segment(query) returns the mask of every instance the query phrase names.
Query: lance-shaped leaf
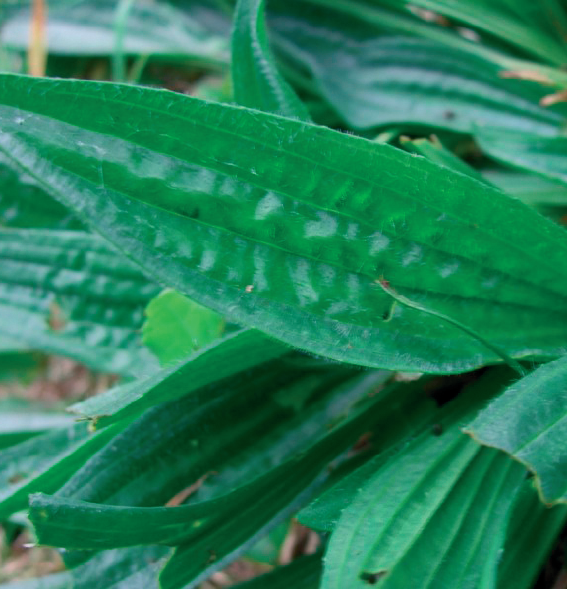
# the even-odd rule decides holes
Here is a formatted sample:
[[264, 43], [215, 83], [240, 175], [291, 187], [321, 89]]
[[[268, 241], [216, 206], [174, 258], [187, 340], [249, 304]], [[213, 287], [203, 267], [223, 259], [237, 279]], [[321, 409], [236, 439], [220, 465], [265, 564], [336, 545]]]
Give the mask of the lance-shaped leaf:
[[235, 101], [240, 105], [303, 120], [309, 120], [309, 114], [293, 90], [278, 71], [269, 45], [264, 14], [265, 0], [239, 0], [236, 7], [232, 38], [232, 75]]
[[70, 407], [71, 411], [95, 420], [101, 424], [108, 424], [142, 412], [146, 409], [155, 405], [180, 398], [202, 387], [244, 371], [290, 352], [289, 348], [257, 331], [251, 330], [242, 330], [222, 338], [171, 367], [163, 369], [146, 378], [122, 385]]
[[14, 512], [25, 509], [29, 494], [40, 491], [55, 492], [78, 470], [89, 457], [101, 449], [121, 428], [111, 428], [95, 434], [90, 434], [86, 423], [80, 423], [70, 427], [58, 428], [2, 450], [0, 454], [0, 521], [5, 519]]
[[363, 588], [370, 584], [386, 589], [411, 585], [412, 579], [420, 578], [420, 586], [427, 588], [450, 586], [452, 582], [461, 588], [477, 588], [481, 580], [495, 578], [511, 504], [525, 473], [521, 466], [508, 461], [499, 453], [485, 449], [479, 451], [456, 427], [436, 438], [431, 433], [429, 441], [422, 437], [400, 452], [400, 456], [388, 461], [363, 483], [351, 503], [342, 513], [333, 533], [327, 552], [322, 587], [326, 589], [342, 587]]
[[[50, 53], [58, 55], [87, 56], [113, 55], [119, 41], [121, 45], [121, 51], [127, 55], [154, 55], [189, 59], [205, 65], [226, 66], [229, 60], [229, 41], [230, 19], [219, 10], [212, 7], [210, 2], [195, 0], [186, 3], [186, 11], [166, 2], [139, 1], [132, 5], [123, 24], [117, 16], [117, 3], [112, 0], [81, 0], [77, 2], [50, 2], [49, 18], [47, 22], [47, 43]], [[0, 38], [6, 47], [23, 51], [27, 50], [28, 42], [30, 13], [26, 10], [21, 10], [4, 24]]]
[[98, 236], [77, 231], [15, 230], [0, 230], [0, 333], [23, 343], [32, 349], [69, 356], [98, 370], [128, 375], [151, 371], [156, 365], [155, 359], [142, 346], [138, 332], [143, 322], [143, 311], [148, 302], [159, 292], [159, 287], [145, 278], [139, 269]]
[[553, 362], [545, 364], [511, 386], [479, 413], [466, 429], [479, 443], [492, 447], [501, 449], [526, 466], [536, 475], [536, 483], [543, 501], [549, 504], [567, 502], [567, 453], [564, 445], [567, 430], [567, 356]]
[[476, 137], [483, 151], [489, 156], [506, 165], [540, 175], [567, 185], [567, 136], [547, 136], [504, 129], [479, 129]]
[[[336, 7], [347, 14], [337, 13], [327, 8], [315, 11], [287, 3], [279, 9], [276, 1], [276, 11], [270, 22], [277, 45], [296, 66], [308, 70], [312, 75], [317, 89], [348, 125], [356, 129], [366, 129], [384, 126], [401, 125], [410, 129], [436, 128], [471, 133], [478, 126], [495, 126], [545, 134], [555, 133], [561, 126], [562, 116], [540, 106], [537, 102], [546, 94], [545, 90], [518, 80], [503, 79], [500, 73], [507, 63], [497, 55], [476, 55], [464, 40], [461, 45], [442, 35], [439, 28], [426, 27], [432, 38], [418, 38], [411, 36], [423, 33], [417, 24], [396, 30], [399, 18], [389, 23], [391, 17], [380, 7], [374, 15], [373, 8], [355, 3], [340, 3]], [[519, 64], [515, 67], [529, 69], [529, 65]], [[515, 65], [511, 62], [506, 69], [512, 69]], [[350, 5], [354, 15], [348, 14]]]
[[[355, 379], [357, 386], [353, 383], [353, 369], [348, 367], [334, 367], [329, 370], [309, 371], [281, 359], [255, 368], [184, 397], [178, 401], [162, 404], [148, 411], [113, 439], [112, 443], [87, 461], [58, 493], [59, 496], [93, 502], [120, 505], [152, 506], [183, 502], [187, 498], [202, 500], [221, 494], [248, 481], [313, 444], [335, 420], [340, 421], [351, 408], [362, 401], [369, 388], [388, 377], [388, 373]], [[290, 405], [299, 394], [303, 397], [304, 406], [296, 412]]]
[[[567, 24], [564, 9], [553, 0], [544, 0], [543, 5], [535, 5], [530, 2], [511, 2], [507, 0], [486, 0], [455, 2], [451, 0], [417, 0], [412, 4], [441, 14], [469, 26], [475, 27], [522, 49], [534, 55], [557, 65], [563, 64], [567, 56], [560, 30]], [[408, 10], [410, 8], [399, 0], [380, 0], [381, 3]]]
[[[327, 463], [349, 447], [356, 439], [361, 427], [367, 427], [376, 418], [373, 412], [357, 408], [342, 422], [303, 453], [295, 456], [229, 492], [212, 499], [178, 507], [128, 507], [105, 505], [41, 494], [30, 496], [30, 516], [41, 543], [70, 548], [99, 549], [123, 547], [154, 543], [177, 545], [199, 538], [207, 529], [226, 549], [225, 556], [258, 531], [278, 513], [301, 496], [305, 496], [312, 483], [320, 478], [320, 472]], [[241, 519], [250, 518], [249, 522], [233, 534], [226, 533], [225, 527], [231, 527], [235, 514]], [[199, 572], [199, 566], [195, 562], [195, 572]]]
[[43, 80], [5, 75], [0, 78], [0, 148], [53, 194], [160, 280], [237, 322], [262, 330], [294, 346], [339, 360], [370, 366], [437, 372], [458, 372], [498, 360], [496, 355], [468, 334], [434, 315], [394, 303], [381, 286], [382, 277], [403, 295], [463, 323], [511, 355], [553, 357], [567, 349], [567, 329], [564, 322], [567, 281], [565, 231], [518, 202], [477, 181], [390, 147], [305, 123], [238, 107], [210, 103], [162, 91], [88, 82]]

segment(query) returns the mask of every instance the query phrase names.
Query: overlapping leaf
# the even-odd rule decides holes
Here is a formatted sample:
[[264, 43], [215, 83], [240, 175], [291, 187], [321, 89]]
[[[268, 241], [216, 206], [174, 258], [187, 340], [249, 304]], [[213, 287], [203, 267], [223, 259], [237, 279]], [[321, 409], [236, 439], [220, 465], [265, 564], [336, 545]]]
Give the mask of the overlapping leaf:
[[232, 72], [235, 101], [242, 106], [306, 120], [310, 120], [307, 110], [278, 71], [268, 42], [264, 11], [265, 0], [238, 0], [234, 20], [232, 42]]
[[[566, 349], [567, 335], [559, 317], [564, 313], [564, 232], [523, 205], [480, 183], [394, 149], [326, 129], [246, 109], [208, 103], [155, 90], [82, 82], [44, 81], [4, 75], [1, 81], [1, 148], [59, 198], [161, 280], [237, 322], [256, 327], [288, 343], [335, 359], [373, 366], [452, 373], [496, 360], [494, 354], [470, 337], [439, 319], [393, 303], [378, 283], [383, 276], [393, 288], [430, 307], [465, 323], [512, 355], [552, 357]], [[97, 110], [97, 117], [84, 117], [90, 108]]]
[[72, 357], [98, 370], [128, 375], [150, 372], [157, 364], [149, 352], [142, 347], [138, 330], [142, 327], [144, 309], [150, 299], [159, 292], [159, 287], [145, 278], [137, 268], [97, 236], [77, 231], [17, 230], [0, 230], [0, 333], [34, 349]]
[[484, 409], [466, 429], [480, 443], [503, 450], [528, 467], [536, 476], [537, 484], [542, 498], [546, 503], [567, 502], [567, 477], [564, 465], [567, 459], [564, 449], [564, 441], [567, 434], [567, 392], [567, 358], [563, 357], [539, 368], [526, 377], [516, 382]]
[[483, 129], [476, 135], [480, 145], [486, 154], [506, 165], [540, 175], [567, 185], [567, 136], [546, 137], [531, 133], [510, 130], [492, 129]]

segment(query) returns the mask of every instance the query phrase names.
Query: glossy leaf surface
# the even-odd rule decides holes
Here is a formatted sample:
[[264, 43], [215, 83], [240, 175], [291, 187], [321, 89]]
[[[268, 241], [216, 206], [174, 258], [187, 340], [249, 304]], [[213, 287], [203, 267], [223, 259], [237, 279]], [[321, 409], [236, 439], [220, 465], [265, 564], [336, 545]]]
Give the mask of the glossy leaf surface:
[[[497, 359], [478, 342], [440, 319], [398, 305], [389, 317], [393, 301], [376, 282], [383, 276], [396, 290], [479, 331], [487, 339], [514, 356], [556, 356], [566, 348], [567, 333], [559, 318], [564, 312], [565, 233], [521, 204], [474, 180], [386, 146], [276, 116], [147, 89], [82, 82], [43, 81], [4, 75], [0, 83], [2, 149], [29, 172], [33, 171], [54, 196], [64, 201], [154, 276], [237, 322], [258, 328], [292, 345], [336, 359], [372, 366], [438, 372], [466, 370]], [[80, 106], [59, 108], [60, 98], [81, 95]], [[84, 117], [89, 108], [96, 108], [98, 117]]]
[[[375, 26], [371, 26], [367, 20], [370, 15], [361, 7], [359, 18], [335, 16], [326, 9], [295, 17], [285, 7], [278, 10], [273, 20], [273, 27], [278, 34], [276, 38], [284, 53], [310, 71], [321, 93], [329, 103], [352, 128], [359, 130], [401, 124], [410, 129], [426, 127], [473, 133], [476, 127], [491, 126], [547, 134], [557, 133], [563, 117], [540, 106], [537, 101], [545, 95], [545, 90], [518, 80], [503, 79], [500, 74], [503, 64], [492, 60], [493, 55], [475, 55], [466, 44], [449, 48], [440, 38], [416, 38], [407, 35], [419, 33], [417, 27], [408, 22], [405, 30], [380, 30], [388, 20], [388, 15], [378, 11]], [[341, 5], [341, 9], [348, 13], [348, 7]], [[356, 13], [355, 2], [351, 10]]]
[[143, 342], [156, 356], [162, 365], [169, 365], [186, 357], [191, 353], [209, 344], [221, 336], [224, 329], [225, 323], [221, 316], [173, 290], [168, 289], [164, 291], [151, 301], [145, 311], [146, 319], [142, 328]]
[[264, 14], [265, 0], [238, 0], [235, 13], [232, 38], [232, 75], [235, 101], [242, 106], [309, 121], [308, 111], [278, 71], [269, 45]]
[[559, 181], [563, 184], [567, 184], [567, 136], [546, 137], [538, 135], [497, 129], [483, 129], [477, 136], [480, 145], [484, 152], [498, 161], [509, 166], [538, 174], [553, 180]]
[[82, 362], [97, 370], [128, 375], [151, 371], [157, 364], [151, 355], [142, 347], [138, 331], [143, 323], [143, 310], [149, 300], [159, 292], [159, 287], [146, 279], [138, 269], [98, 236], [77, 231], [17, 230], [0, 229], [0, 333], [26, 344], [29, 348], [67, 356]]
[[490, 403], [466, 429], [480, 443], [503, 450], [531, 470], [536, 476], [537, 485], [544, 503], [567, 502], [567, 478], [564, 464], [567, 459], [564, 449], [564, 442], [567, 431], [565, 416], [567, 412], [567, 358], [563, 357], [553, 362], [545, 364], [511, 386], [500, 396]]

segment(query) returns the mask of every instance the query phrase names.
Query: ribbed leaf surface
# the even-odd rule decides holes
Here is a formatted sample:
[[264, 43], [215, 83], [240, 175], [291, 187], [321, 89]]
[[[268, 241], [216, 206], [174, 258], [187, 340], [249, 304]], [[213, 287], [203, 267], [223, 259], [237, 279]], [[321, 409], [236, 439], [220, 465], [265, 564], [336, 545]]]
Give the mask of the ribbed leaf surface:
[[45, 186], [155, 276], [234, 321], [258, 328], [290, 344], [337, 359], [372, 366], [438, 372], [457, 372], [496, 360], [495, 355], [460, 330], [418, 310], [395, 306], [377, 282], [383, 276], [396, 290], [481, 332], [483, 336], [515, 356], [555, 356], [567, 348], [567, 334], [562, 320], [567, 282], [565, 232], [522, 205], [483, 184], [392, 148], [303, 123], [237, 107], [214, 104], [154, 90], [85, 82], [38, 80], [3, 75], [0, 84], [0, 147]]
[[484, 129], [478, 133], [477, 138], [481, 147], [485, 153], [504, 164], [533, 173], [567, 184], [567, 136], [548, 137], [530, 133], [525, 133], [499, 129]]
[[466, 429], [480, 443], [503, 450], [522, 463], [536, 475], [536, 481], [543, 501], [549, 504], [558, 502], [567, 503], [567, 456], [564, 445], [567, 434], [567, 358], [563, 357], [539, 368], [526, 377], [516, 382], [484, 409]]
[[139, 269], [98, 236], [77, 231], [19, 230], [0, 230], [0, 333], [23, 343], [32, 349], [68, 356], [84, 363], [97, 370], [128, 375], [150, 372], [157, 363], [148, 351], [144, 349], [138, 332], [143, 323], [143, 311], [149, 300], [159, 292], [159, 287], [145, 278]]

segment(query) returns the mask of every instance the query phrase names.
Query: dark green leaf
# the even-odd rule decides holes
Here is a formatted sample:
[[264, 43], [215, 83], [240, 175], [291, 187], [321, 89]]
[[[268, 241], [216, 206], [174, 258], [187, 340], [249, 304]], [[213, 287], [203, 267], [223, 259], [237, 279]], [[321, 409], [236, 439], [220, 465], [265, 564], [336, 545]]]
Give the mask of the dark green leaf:
[[497, 587], [504, 589], [511, 587], [515, 589], [533, 589], [534, 583], [543, 563], [549, 554], [567, 520], [567, 506], [559, 505], [550, 509], [542, 504], [533, 488], [531, 481], [526, 481], [517, 495], [511, 516], [501, 562], [499, 566]]
[[41, 228], [78, 229], [82, 226], [68, 210], [37, 186], [31, 177], [18, 173], [7, 165], [5, 158], [0, 154], [0, 226], [28, 228]]
[[322, 562], [320, 554], [312, 554], [314, 555], [305, 556], [298, 558], [288, 565], [278, 567], [269, 573], [262, 575], [251, 580], [237, 585], [237, 589], [318, 589], [322, 570]]
[[289, 348], [255, 330], [243, 330], [230, 334], [192, 355], [187, 359], [169, 368], [164, 369], [147, 378], [122, 385], [71, 407], [71, 411], [96, 420], [102, 424], [107, 424], [141, 412], [159, 403], [175, 400], [203, 387], [288, 353]]
[[[562, 65], [567, 58], [567, 52], [564, 45], [559, 22], [565, 23], [565, 12], [556, 5], [552, 8], [553, 1], [544, 0], [545, 6], [524, 1], [494, 0], [466, 0], [458, 2], [451, 0], [415, 0], [413, 5], [439, 13], [466, 25], [478, 28], [508, 42], [521, 50], [558, 65]], [[373, 0], [374, 2], [408, 9], [409, 7], [400, 0]]]
[[[521, 466], [508, 461], [499, 453], [486, 449], [480, 450], [455, 427], [436, 438], [419, 438], [402, 451], [398, 458], [387, 462], [363, 484], [352, 502], [343, 512], [336, 526], [328, 548], [322, 588], [364, 588], [370, 583], [388, 589], [410, 587], [413, 579], [420, 578], [420, 588], [456, 586], [463, 589], [480, 587], [481, 580], [495, 579], [510, 508], [517, 489], [525, 474]], [[494, 587], [492, 582], [484, 586]]]
[[498, 360], [494, 353], [442, 319], [394, 303], [377, 283], [382, 276], [402, 294], [473, 328], [494, 344], [516, 357], [555, 357], [567, 348], [567, 332], [560, 318], [565, 311], [565, 232], [523, 205], [478, 182], [392, 148], [297, 121], [154, 90], [88, 82], [40, 80], [6, 75], [1, 78], [1, 148], [52, 192], [154, 275], [201, 303], [225, 314], [230, 320], [258, 328], [290, 344], [336, 359], [372, 366], [438, 372], [457, 372]]
[[234, 20], [232, 40], [232, 72], [235, 101], [240, 105], [303, 120], [309, 120], [309, 115], [306, 108], [278, 71], [268, 42], [264, 11], [265, 0], [238, 0]]
[[39, 492], [56, 492], [74, 472], [93, 454], [106, 444], [119, 430], [113, 428], [91, 435], [85, 422], [68, 428], [61, 428], [33, 437], [26, 441], [2, 450], [0, 454], [0, 522], [11, 514], [26, 507], [29, 493]]
[[542, 366], [514, 384], [482, 410], [467, 428], [467, 432], [482, 444], [503, 450], [531, 470], [536, 476], [536, 483], [542, 499], [546, 503], [567, 502], [567, 455], [564, 450], [564, 442], [567, 435], [566, 409], [567, 397], [567, 356]]

